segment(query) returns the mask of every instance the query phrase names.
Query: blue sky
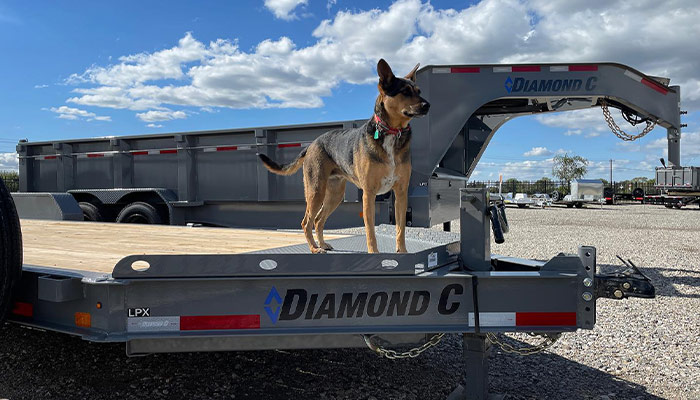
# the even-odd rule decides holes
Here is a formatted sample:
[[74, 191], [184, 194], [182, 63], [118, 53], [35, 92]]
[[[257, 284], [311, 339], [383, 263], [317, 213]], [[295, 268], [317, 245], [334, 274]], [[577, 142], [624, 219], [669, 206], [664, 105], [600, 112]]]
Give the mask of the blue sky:
[[[597, 1], [592, 2], [491, 0], [477, 2], [404, 0], [377, 1], [252, 0], [231, 2], [90, 2], [86, 1], [50, 2], [1, 1], [0, 11], [0, 54], [4, 55], [0, 70], [0, 169], [16, 168], [15, 145], [20, 138], [38, 141], [100, 136], [216, 129], [368, 118], [376, 93], [374, 67], [379, 56], [388, 59], [397, 72], [406, 72], [415, 64], [615, 61], [628, 64], [648, 74], [672, 77], [672, 83], [682, 84], [684, 117], [683, 163], [700, 165], [700, 89], [699, 6], [696, 1], [649, 2]], [[496, 134], [473, 178], [496, 179], [501, 172], [508, 178], [535, 179], [549, 174], [553, 155], [564, 151], [591, 159], [591, 178], [608, 177], [608, 159], [615, 159], [615, 178], [651, 177], [659, 157], [664, 155], [665, 130], [659, 128], [634, 144], [624, 144], [608, 131], [599, 108], [565, 117], [525, 117], [509, 122]]]

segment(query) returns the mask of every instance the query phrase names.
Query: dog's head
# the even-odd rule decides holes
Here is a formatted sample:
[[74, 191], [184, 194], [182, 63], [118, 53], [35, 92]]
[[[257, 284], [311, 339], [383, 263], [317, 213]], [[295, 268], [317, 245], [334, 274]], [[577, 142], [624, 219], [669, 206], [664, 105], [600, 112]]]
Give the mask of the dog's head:
[[378, 87], [384, 108], [391, 117], [397, 120], [408, 122], [411, 118], [426, 115], [431, 105], [425, 99], [420, 96], [421, 91], [415, 82], [416, 74], [419, 64], [414, 67], [412, 71], [403, 78], [396, 77], [388, 64], [384, 59], [380, 59], [377, 66], [377, 70], [379, 77], [379, 82]]

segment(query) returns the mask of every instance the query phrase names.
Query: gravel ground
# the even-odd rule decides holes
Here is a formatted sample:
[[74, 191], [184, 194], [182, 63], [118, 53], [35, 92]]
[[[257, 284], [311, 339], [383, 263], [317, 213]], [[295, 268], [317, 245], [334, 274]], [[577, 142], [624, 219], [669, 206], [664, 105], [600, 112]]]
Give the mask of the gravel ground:
[[[652, 278], [657, 289], [657, 299], [599, 300], [597, 310], [597, 322], [594, 330], [566, 334], [548, 351], [534, 356], [518, 356], [495, 351], [491, 357], [490, 382], [492, 393], [506, 393], [509, 399], [700, 399], [700, 247], [700, 209], [669, 210], [655, 206], [629, 205], [574, 209], [508, 209], [511, 231], [502, 245], [492, 245], [493, 253], [546, 260], [561, 251], [575, 253], [579, 244], [595, 245], [598, 250], [598, 262], [605, 271], [616, 264], [615, 254], [630, 258]], [[259, 399], [444, 399], [460, 381], [461, 345], [458, 335], [446, 336], [440, 345], [416, 359], [393, 361], [379, 358], [365, 349], [172, 354], [126, 358], [123, 344], [92, 344], [67, 335], [25, 329], [12, 324], [0, 325], [0, 399], [111, 399], [116, 398]], [[411, 235], [421, 235], [419, 230], [411, 229]], [[379, 230], [394, 231], [391, 226]]]

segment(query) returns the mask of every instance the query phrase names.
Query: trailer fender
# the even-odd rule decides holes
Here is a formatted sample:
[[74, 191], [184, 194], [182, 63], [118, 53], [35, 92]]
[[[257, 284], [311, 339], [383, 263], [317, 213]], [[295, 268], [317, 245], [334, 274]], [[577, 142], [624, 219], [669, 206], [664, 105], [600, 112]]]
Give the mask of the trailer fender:
[[10, 306], [13, 290], [20, 277], [23, 259], [22, 246], [22, 239], [19, 218], [12, 198], [3, 181], [0, 179], [0, 323], [4, 320]]

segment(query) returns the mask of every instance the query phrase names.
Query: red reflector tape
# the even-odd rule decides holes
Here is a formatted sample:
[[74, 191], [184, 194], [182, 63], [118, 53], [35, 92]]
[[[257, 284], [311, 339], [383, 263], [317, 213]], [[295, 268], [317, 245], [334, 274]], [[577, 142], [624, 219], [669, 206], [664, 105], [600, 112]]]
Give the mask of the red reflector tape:
[[94, 153], [90, 153], [92, 154], [87, 154], [87, 158], [95, 158], [104, 157], [104, 154]]
[[41, 160], [48, 160], [57, 159], [58, 156], [52, 155], [54, 156], [45, 156], [38, 158]]
[[296, 147], [301, 147], [301, 143], [288, 143], [284, 144], [278, 144], [278, 148]]
[[513, 66], [512, 68], [512, 72], [537, 72], [541, 71], [540, 66]]
[[225, 316], [180, 316], [180, 331], [201, 330], [243, 329], [260, 329], [260, 315], [229, 315]]
[[147, 155], [150, 153], [147, 151], [135, 151], [130, 153], [133, 155]]
[[570, 72], [587, 71], [598, 71], [598, 66], [596, 65], [570, 65], [568, 69]]
[[451, 73], [478, 73], [480, 72], [480, 68], [478, 67], [452, 67], [450, 70]]
[[170, 149], [166, 150], [160, 150], [159, 153], [162, 154], [176, 154], [177, 152], [177, 150], [175, 149]]
[[607, 197], [604, 199], [608, 200], [612, 200], [612, 198], [611, 197]]
[[33, 315], [33, 304], [29, 303], [19, 302], [15, 302], [11, 312], [13, 314], [26, 317], [32, 317]]
[[237, 150], [238, 147], [236, 146], [221, 146], [216, 148], [216, 151], [232, 151]]
[[649, 80], [645, 78], [642, 78], [641, 83], [662, 94], [666, 95], [668, 91], [668, 89], [667, 89], [661, 85], [653, 81]]
[[516, 326], [576, 326], [576, 312], [516, 312]]

